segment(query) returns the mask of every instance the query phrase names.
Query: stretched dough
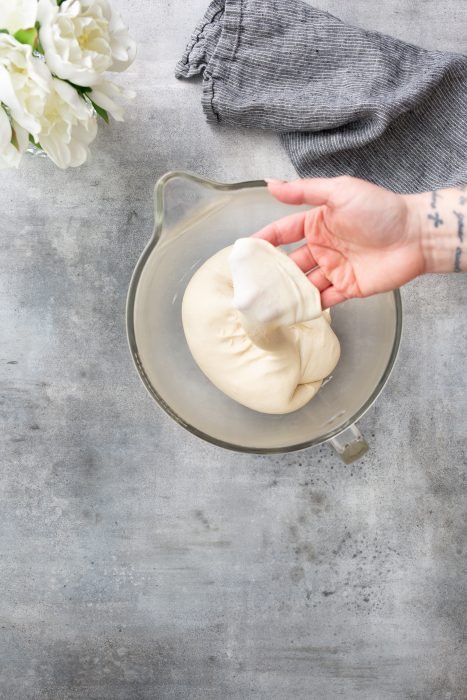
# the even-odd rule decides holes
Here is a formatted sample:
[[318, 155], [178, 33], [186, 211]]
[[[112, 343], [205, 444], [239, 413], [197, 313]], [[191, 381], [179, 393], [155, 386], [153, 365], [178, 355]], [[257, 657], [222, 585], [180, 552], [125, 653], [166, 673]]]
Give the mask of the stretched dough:
[[182, 321], [188, 345], [196, 362], [213, 384], [234, 400], [256, 411], [272, 414], [285, 414], [299, 409], [315, 396], [324, 378], [330, 374], [338, 362], [340, 351], [339, 341], [330, 327], [330, 314], [321, 310], [319, 292], [293, 262], [281, 251], [265, 241], [252, 238], [238, 240], [235, 244], [218, 252], [200, 267], [187, 286], [182, 305]]

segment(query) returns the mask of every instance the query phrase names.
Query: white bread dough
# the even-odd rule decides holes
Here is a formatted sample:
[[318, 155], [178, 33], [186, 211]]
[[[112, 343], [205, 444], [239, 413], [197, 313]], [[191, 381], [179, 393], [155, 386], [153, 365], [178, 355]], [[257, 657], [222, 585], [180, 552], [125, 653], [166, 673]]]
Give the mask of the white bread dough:
[[300, 271], [292, 260], [286, 255], [266, 241], [253, 238], [241, 238], [234, 243], [229, 258], [229, 262], [234, 290], [233, 305], [242, 312], [249, 327], [254, 328], [289, 326], [319, 317], [322, 312], [319, 292]]
[[187, 287], [182, 304], [182, 321], [188, 345], [196, 362], [213, 384], [234, 400], [256, 411], [273, 414], [284, 414], [299, 409], [315, 396], [324, 378], [330, 374], [338, 362], [340, 351], [339, 341], [330, 327], [330, 314], [321, 312], [320, 294], [290, 258], [266, 241], [251, 238], [238, 240], [234, 245], [220, 251], [205, 262], [194, 275]]

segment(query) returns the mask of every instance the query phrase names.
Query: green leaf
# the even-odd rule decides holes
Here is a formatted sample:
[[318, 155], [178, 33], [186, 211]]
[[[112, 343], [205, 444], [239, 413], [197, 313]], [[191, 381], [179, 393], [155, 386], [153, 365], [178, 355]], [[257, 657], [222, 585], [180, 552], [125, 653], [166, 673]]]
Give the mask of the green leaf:
[[43, 150], [41, 145], [39, 141], [35, 141], [34, 137], [30, 134], [29, 133], [28, 139], [29, 137], [29, 142], [37, 148], [41, 150]]
[[41, 25], [39, 21], [36, 21], [35, 26], [36, 31], [37, 29], [38, 35], [35, 46], [35, 50], [39, 53], [43, 55], [45, 54], [42, 44], [41, 44], [39, 32], [40, 32]]
[[18, 151], [19, 149], [19, 144], [18, 140], [17, 135], [14, 129], [12, 129], [11, 143]]
[[104, 120], [108, 125], [109, 121], [109, 116], [106, 110], [99, 106], [90, 98], [89, 98], [91, 103], [93, 106], [96, 112], [100, 117], [104, 119]]
[[10, 34], [9, 33], [7, 29], [0, 29], [0, 33]]
[[79, 94], [83, 95], [92, 91], [92, 87], [81, 86], [74, 83], [70, 81], [65, 79], [64, 82], [66, 82], [74, 88]]
[[27, 29], [20, 29], [13, 35], [15, 39], [19, 42], [23, 44], [29, 45], [33, 48], [38, 37], [37, 29], [34, 27]]

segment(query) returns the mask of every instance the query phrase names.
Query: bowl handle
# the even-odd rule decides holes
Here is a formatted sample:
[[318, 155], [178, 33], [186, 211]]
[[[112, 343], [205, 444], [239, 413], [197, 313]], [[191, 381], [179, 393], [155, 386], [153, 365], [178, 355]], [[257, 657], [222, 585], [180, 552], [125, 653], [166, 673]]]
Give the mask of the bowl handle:
[[369, 446], [362, 434], [355, 424], [354, 424], [329, 441], [338, 455], [345, 464], [350, 464], [364, 455], [368, 451]]

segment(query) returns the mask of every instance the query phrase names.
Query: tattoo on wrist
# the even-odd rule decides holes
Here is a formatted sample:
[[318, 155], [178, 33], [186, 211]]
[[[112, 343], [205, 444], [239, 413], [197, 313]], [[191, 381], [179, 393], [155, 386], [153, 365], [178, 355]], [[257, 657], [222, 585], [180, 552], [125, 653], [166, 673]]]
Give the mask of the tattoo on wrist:
[[464, 226], [465, 222], [464, 217], [464, 213], [460, 212], [453, 211], [453, 212], [457, 219], [457, 235], [460, 242], [461, 243], [463, 243], [464, 237]]
[[436, 190], [435, 190], [431, 192], [431, 207], [432, 209], [436, 209], [437, 205], [437, 200], [438, 198], [442, 198], [438, 191]]
[[[463, 212], [452, 211], [457, 220], [457, 236], [460, 244], [462, 244], [464, 240], [464, 232], [465, 218]], [[461, 266], [462, 248], [459, 246], [457, 246], [455, 251], [454, 266], [454, 272], [461, 272]]]
[[428, 214], [428, 218], [432, 220], [434, 225], [436, 229], [437, 228], [445, 222], [440, 218], [440, 217], [438, 212], [436, 211], [434, 215], [432, 214]]

